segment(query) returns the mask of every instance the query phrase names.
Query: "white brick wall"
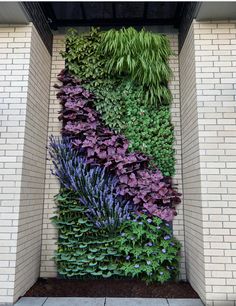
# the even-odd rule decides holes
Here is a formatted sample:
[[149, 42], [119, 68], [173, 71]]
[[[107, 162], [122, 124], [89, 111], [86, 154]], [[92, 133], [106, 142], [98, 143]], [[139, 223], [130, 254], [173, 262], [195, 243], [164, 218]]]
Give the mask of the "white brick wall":
[[[203, 275], [196, 274], [193, 268], [196, 258], [187, 258], [187, 272], [194, 287], [209, 306], [215, 306], [236, 305], [235, 259], [236, 255], [236, 208], [236, 144], [236, 100], [236, 22], [216, 22], [218, 23], [202, 22], [194, 22], [188, 36], [192, 41], [191, 46], [187, 46], [186, 41], [180, 56], [182, 60], [181, 66], [181, 79], [183, 148], [185, 143], [189, 145], [189, 150], [183, 151], [183, 163], [185, 169], [185, 161], [188, 155], [192, 155], [190, 147], [195, 148], [199, 161], [195, 164], [199, 174], [189, 180], [187, 174], [183, 171], [185, 216], [191, 209], [190, 202], [186, 202], [190, 185], [194, 195], [198, 197], [198, 207], [191, 211], [191, 221], [185, 217], [186, 235], [186, 252], [191, 244], [191, 239], [187, 237], [187, 228], [193, 234], [197, 225], [200, 241], [200, 245], [195, 238], [193, 247], [192, 254], [199, 253], [201, 259], [197, 270], [204, 271]], [[187, 122], [191, 122], [191, 129], [194, 122], [198, 129], [198, 141], [191, 144], [190, 138], [185, 138], [184, 132], [187, 127]], [[187, 61], [190, 57], [195, 66], [196, 78], [192, 83], [186, 79], [183, 67], [187, 67]], [[191, 110], [192, 119], [186, 111], [187, 109], [184, 100], [193, 105], [194, 114]], [[195, 100], [190, 102], [193, 94]], [[201, 181], [199, 190], [199, 176]], [[194, 165], [193, 158], [190, 164]], [[192, 95], [188, 95], [191, 90]], [[194, 77], [188, 79], [194, 80]]]
[[182, 138], [182, 160], [183, 182], [184, 216], [185, 238], [186, 266], [187, 274], [187, 278], [191, 283], [195, 290], [202, 296], [204, 295], [204, 268], [202, 264], [203, 262], [203, 245], [201, 195], [199, 156], [198, 122], [196, 86], [194, 38], [193, 33], [193, 25], [190, 29], [183, 46], [179, 57], [180, 63], [180, 75], [181, 97], [181, 116]]
[[[41, 263], [40, 277], [56, 277], [57, 273], [55, 263], [53, 259], [54, 252], [57, 246], [56, 244], [57, 240], [57, 232], [50, 219], [54, 214], [56, 207], [54, 201], [54, 196], [58, 193], [59, 189], [59, 185], [57, 179], [51, 174], [50, 170], [51, 166], [51, 162], [47, 160], [46, 165], [45, 192], [43, 222], [42, 244]], [[58, 120], [58, 112], [60, 109], [60, 105], [58, 100], [56, 97], [57, 90], [54, 88], [54, 84], [58, 83], [57, 76], [60, 71], [65, 67], [64, 61], [60, 55], [60, 51], [64, 50], [64, 36], [55, 35], [53, 41], [52, 61], [51, 72], [50, 95], [49, 114], [48, 133], [48, 137], [51, 135], [57, 136], [60, 135], [61, 124]]]
[[[178, 45], [178, 34], [169, 34], [168, 36], [170, 40], [171, 48], [174, 54], [170, 59], [170, 65], [173, 74], [172, 79], [169, 85], [173, 98], [171, 108], [172, 122], [174, 126], [174, 131], [175, 141], [174, 145], [175, 151], [175, 167], [176, 173], [173, 179], [173, 183], [177, 186], [179, 192], [182, 193], [182, 159], [181, 136], [180, 113], [180, 91], [179, 68]], [[182, 245], [181, 252], [180, 275], [180, 279], [186, 280], [185, 255], [184, 227], [183, 202], [177, 206], [177, 210], [178, 214], [175, 218], [173, 222], [173, 229], [175, 237], [180, 241]]]
[[0, 130], [1, 134], [0, 161], [0, 186], [1, 192], [0, 201], [0, 302], [11, 303], [27, 290], [34, 282], [38, 276], [40, 261], [41, 233], [44, 186], [45, 158], [45, 149], [47, 133], [48, 107], [50, 65], [51, 57], [31, 23], [29, 26], [12, 26], [0, 27]]
[[[51, 164], [49, 160], [47, 163], [45, 190], [44, 212], [43, 223], [42, 250], [41, 268], [40, 277], [54, 277], [57, 275], [56, 268], [53, 258], [54, 252], [56, 248], [57, 234], [55, 228], [52, 224], [50, 218], [52, 217], [55, 210], [55, 204], [53, 198], [59, 191], [59, 186], [55, 177], [51, 175], [50, 170]], [[178, 51], [178, 38], [177, 34], [170, 34], [169, 36], [172, 48], [175, 53], [170, 60], [170, 65], [173, 72], [173, 77], [170, 86], [173, 95], [172, 110], [172, 121], [175, 127], [175, 131], [176, 167], [175, 183], [179, 185], [178, 186], [179, 191], [182, 192], [181, 163], [181, 146], [180, 123], [180, 107], [179, 84], [179, 74]], [[59, 135], [61, 127], [61, 124], [58, 120], [58, 111], [60, 110], [60, 106], [59, 102], [56, 98], [56, 91], [53, 85], [58, 82], [57, 79], [57, 75], [65, 66], [59, 51], [64, 50], [64, 36], [54, 36], [52, 62], [52, 64], [50, 98], [49, 119], [49, 124], [48, 135]], [[180, 278], [185, 279], [184, 237], [183, 214], [183, 206], [181, 203], [178, 207], [178, 215], [174, 222], [174, 234], [182, 244], [182, 250], [181, 273]]]

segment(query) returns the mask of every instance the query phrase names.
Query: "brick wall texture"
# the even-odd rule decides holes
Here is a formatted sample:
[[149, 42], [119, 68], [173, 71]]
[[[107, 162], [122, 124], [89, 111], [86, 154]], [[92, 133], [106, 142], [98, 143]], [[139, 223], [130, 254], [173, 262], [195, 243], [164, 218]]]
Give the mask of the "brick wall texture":
[[[169, 34], [172, 48], [175, 53], [170, 60], [173, 75], [170, 86], [173, 95], [172, 112], [172, 119], [175, 129], [176, 173], [174, 180], [183, 196], [183, 201], [178, 208], [178, 214], [173, 224], [174, 234], [182, 243], [181, 279], [185, 279], [185, 266], [187, 273], [187, 278], [207, 306], [236, 306], [236, 156], [236, 114], [235, 109], [236, 85], [236, 22], [199, 22], [193, 21], [179, 56], [177, 34]], [[60, 108], [53, 85], [57, 82], [57, 75], [65, 66], [59, 52], [64, 49], [64, 36], [54, 36], [52, 60], [34, 27], [31, 23], [27, 26], [0, 27], [0, 201], [0, 302], [11, 303], [26, 291], [35, 281], [40, 273], [40, 277], [55, 277], [57, 273], [53, 257], [57, 239], [57, 232], [50, 220], [56, 209], [53, 199], [59, 189], [58, 181], [50, 174], [50, 160], [45, 162], [46, 154], [45, 146], [49, 135], [59, 135], [61, 126], [57, 118]]]
[[[59, 185], [57, 179], [51, 174], [50, 170], [52, 167], [51, 162], [47, 159], [46, 166], [45, 188], [44, 205], [43, 222], [42, 243], [41, 264], [40, 277], [55, 277], [57, 274], [56, 267], [55, 263], [53, 259], [54, 252], [58, 246], [56, 244], [57, 240], [57, 231], [53, 225], [50, 219], [54, 215], [56, 208], [54, 200], [54, 196], [58, 193], [59, 189]], [[64, 40], [64, 36], [59, 36], [55, 35], [53, 40], [52, 61], [51, 71], [50, 94], [49, 112], [48, 133], [48, 137], [51, 135], [60, 136], [61, 124], [58, 120], [58, 112], [60, 109], [60, 105], [58, 100], [56, 97], [57, 91], [54, 87], [54, 84], [58, 83], [57, 76], [60, 71], [65, 67], [65, 63], [60, 54], [60, 51], [63, 51], [65, 47]]]
[[236, 187], [236, 111], [235, 107], [236, 87], [236, 22], [194, 22], [192, 25], [180, 54], [181, 106], [182, 130], [184, 210], [187, 276], [192, 285], [199, 294], [207, 306], [227, 306], [236, 305]]
[[50, 71], [51, 57], [34, 27], [31, 23], [29, 26], [0, 27], [0, 130], [1, 134], [0, 143], [0, 259], [0, 303], [12, 303], [34, 283], [39, 275], [41, 242], [41, 237], [45, 168], [48, 113], [48, 106]]
[[[56, 248], [57, 232], [52, 224], [50, 219], [54, 214], [56, 207], [53, 198], [59, 191], [59, 186], [57, 180], [50, 174], [51, 162], [47, 161], [45, 189], [44, 214], [43, 221], [42, 249], [41, 268], [40, 277], [54, 277], [57, 275], [55, 263], [53, 259], [53, 255]], [[170, 60], [170, 65], [173, 72], [173, 76], [170, 85], [173, 97], [172, 108], [172, 119], [175, 129], [176, 170], [176, 174], [174, 178], [174, 183], [178, 185], [179, 192], [182, 192], [181, 163], [181, 142], [180, 119], [180, 104], [179, 81], [178, 45], [178, 34], [170, 34], [169, 37], [172, 49], [175, 53]], [[59, 102], [56, 98], [56, 91], [53, 86], [57, 81], [57, 75], [64, 66], [65, 65], [59, 52], [64, 49], [64, 35], [60, 36], [54, 36], [52, 59], [51, 84], [50, 95], [49, 118], [49, 122], [48, 135], [59, 135], [61, 127], [61, 123], [58, 122], [58, 111], [60, 110], [60, 106]], [[185, 280], [184, 238], [183, 211], [183, 206], [181, 203], [178, 208], [178, 215], [175, 219], [173, 228], [175, 236], [181, 241], [182, 245], [181, 278]]]

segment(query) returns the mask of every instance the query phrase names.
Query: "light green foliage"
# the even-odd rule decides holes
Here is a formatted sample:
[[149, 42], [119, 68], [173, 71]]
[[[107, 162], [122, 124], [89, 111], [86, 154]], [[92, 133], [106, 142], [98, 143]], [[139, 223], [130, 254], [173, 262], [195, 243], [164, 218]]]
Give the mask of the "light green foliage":
[[171, 115], [168, 106], [162, 106], [157, 109], [145, 104], [142, 98], [142, 91], [140, 87], [134, 86], [126, 80], [117, 84], [110, 81], [105, 83], [108, 85], [96, 90], [96, 95], [97, 99], [96, 104], [96, 109], [102, 114], [102, 118], [108, 126], [125, 135], [130, 143], [129, 147], [130, 151], [140, 151], [152, 157], [154, 164], [167, 176], [172, 176], [175, 171], [174, 165], [175, 165], [173, 142], [174, 142], [173, 127], [171, 123]]
[[152, 282], [164, 282], [175, 278], [178, 274], [179, 259], [178, 255], [180, 248], [180, 244], [173, 238], [169, 224], [167, 224], [157, 217], [150, 219], [145, 215], [141, 215], [140, 217], [123, 223], [121, 230], [121, 234], [116, 243], [118, 250], [126, 259], [121, 265], [120, 268], [127, 277], [136, 277], [145, 280], [147, 283]]
[[[131, 52], [134, 61], [138, 55], [137, 64], [137, 69], [141, 67], [138, 61], [146, 61], [146, 66], [155, 67], [157, 75], [153, 75], [152, 79], [157, 81], [156, 88], [161, 84], [169, 91], [167, 84], [170, 74], [169, 67], [167, 61], [170, 54], [171, 53], [168, 40], [164, 35], [154, 34], [143, 30], [139, 32], [131, 28], [118, 31], [112, 30], [103, 33], [98, 31], [98, 29], [92, 29], [89, 33], [78, 35], [75, 30], [70, 30], [66, 38], [67, 50], [63, 55], [66, 61], [67, 68], [81, 79], [82, 79], [85, 87], [95, 94], [96, 98], [95, 107], [101, 114], [104, 121], [108, 126], [125, 135], [130, 142], [130, 150], [136, 150], [141, 151], [149, 155], [153, 158], [153, 163], [167, 176], [173, 175], [175, 171], [174, 166], [175, 162], [173, 144], [174, 140], [173, 129], [171, 122], [169, 106], [157, 106], [146, 102], [146, 94], [150, 85], [146, 88], [138, 78], [134, 83], [131, 67], [128, 67], [129, 52]], [[109, 74], [107, 70], [107, 64], [111, 65], [111, 62], [118, 63], [119, 54], [123, 54], [124, 60], [122, 61], [127, 61], [123, 68], [127, 71], [126, 76], [119, 71], [121, 75], [113, 74]], [[143, 65], [143, 70], [138, 72], [140, 79], [145, 70]], [[170, 102], [170, 97], [166, 100], [165, 99], [160, 103], [165, 104], [164, 100]], [[115, 37], [112, 44], [111, 41], [113, 36]], [[141, 82], [141, 86], [136, 84]], [[113, 53], [107, 54], [113, 50]], [[115, 70], [114, 66], [111, 71]], [[154, 65], [151, 61], [155, 61]]]
[[171, 51], [168, 38], [164, 35], [152, 33], [144, 30], [144, 29], [138, 32], [133, 27], [116, 30], [112, 29], [102, 33], [102, 38], [100, 46], [100, 51], [106, 58], [106, 66], [108, 73], [113, 74], [128, 75], [137, 85], [141, 85], [145, 93], [144, 97], [146, 104], [150, 104], [156, 106], [163, 104], [169, 104], [171, 100], [171, 93], [167, 86], [171, 75], [171, 70], [168, 64], [168, 61]]
[[175, 162], [174, 158], [174, 154], [173, 143], [174, 142], [173, 129], [171, 122], [170, 113], [168, 108], [164, 106], [160, 108], [158, 112], [150, 110], [144, 106], [142, 106], [132, 102], [127, 106], [127, 115], [126, 128], [123, 132], [130, 141], [130, 150], [135, 151], [137, 150], [145, 153], [153, 158], [153, 162], [162, 172], [166, 176], [172, 176], [175, 170], [174, 167]]

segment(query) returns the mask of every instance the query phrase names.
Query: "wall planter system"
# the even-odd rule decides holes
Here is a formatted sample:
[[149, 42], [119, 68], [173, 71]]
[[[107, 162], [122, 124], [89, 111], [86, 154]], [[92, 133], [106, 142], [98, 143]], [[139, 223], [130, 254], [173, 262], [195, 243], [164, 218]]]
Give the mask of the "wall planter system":
[[151, 282], [164, 282], [178, 277], [180, 243], [172, 236], [171, 222], [176, 214], [175, 206], [180, 202], [180, 195], [171, 183], [171, 177], [174, 173], [173, 129], [170, 112], [171, 94], [167, 84], [172, 74], [168, 64], [171, 53], [168, 39], [165, 35], [156, 34], [143, 30], [139, 32], [132, 28], [102, 32], [94, 28], [88, 33], [80, 35], [74, 30], [70, 30], [66, 37], [66, 51], [62, 53], [66, 63], [66, 69], [59, 74], [58, 97], [62, 106], [59, 118], [63, 123], [60, 138], [51, 137], [49, 151], [54, 166], [53, 173], [57, 176], [61, 186], [59, 194], [55, 196], [58, 208], [53, 221], [59, 230], [58, 247], [55, 257], [59, 275], [68, 278], [136, 278]]

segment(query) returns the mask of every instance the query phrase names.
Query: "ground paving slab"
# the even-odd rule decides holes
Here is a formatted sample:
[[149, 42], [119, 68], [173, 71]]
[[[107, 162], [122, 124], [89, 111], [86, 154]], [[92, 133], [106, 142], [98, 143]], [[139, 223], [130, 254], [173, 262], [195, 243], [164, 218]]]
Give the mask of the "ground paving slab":
[[204, 306], [200, 299], [175, 299], [153, 298], [108, 298], [110, 297], [104, 298], [91, 298], [69, 297], [35, 297], [23, 297], [17, 301], [14, 305], [17, 306]]

